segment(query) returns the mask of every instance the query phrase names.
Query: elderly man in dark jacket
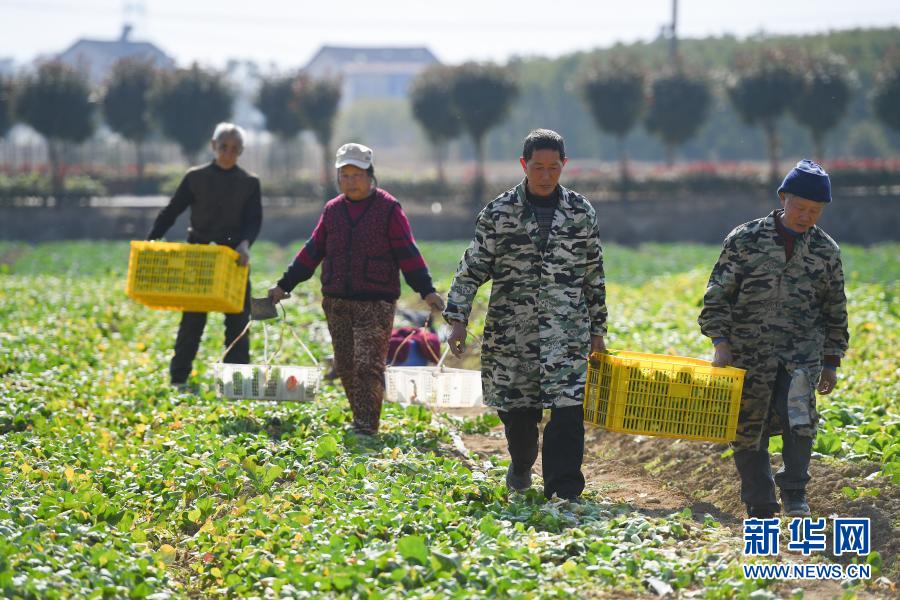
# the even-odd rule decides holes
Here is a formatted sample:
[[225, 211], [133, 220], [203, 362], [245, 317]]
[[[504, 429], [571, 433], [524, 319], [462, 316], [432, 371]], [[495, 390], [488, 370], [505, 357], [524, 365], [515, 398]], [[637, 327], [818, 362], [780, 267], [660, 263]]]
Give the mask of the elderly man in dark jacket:
[[[801, 160], [777, 190], [782, 207], [763, 218], [739, 226], [726, 237], [722, 252], [712, 271], [699, 320], [701, 331], [715, 343], [714, 366], [733, 365], [747, 370], [734, 449], [734, 459], [741, 478], [741, 496], [750, 517], [768, 518], [780, 511], [774, 488], [779, 486], [786, 516], [805, 516], [811, 514], [805, 495], [812, 446], [818, 420], [815, 408], [815, 392], [829, 394], [837, 382], [836, 370], [849, 342], [844, 278], [838, 244], [815, 224], [832, 197], [828, 174], [813, 161]], [[783, 465], [773, 478], [769, 462], [768, 443], [770, 435], [783, 435]]]
[[[189, 243], [220, 244], [234, 248], [240, 255], [239, 262], [245, 265], [249, 263], [249, 249], [259, 233], [262, 217], [260, 182], [256, 176], [237, 166], [237, 160], [243, 150], [244, 134], [242, 128], [230, 123], [219, 123], [210, 142], [215, 158], [209, 164], [192, 168], [187, 172], [169, 203], [159, 214], [147, 238], [153, 240], [162, 238], [181, 213], [190, 207]], [[184, 387], [192, 370], [192, 362], [198, 350], [207, 319], [207, 312], [184, 312], [180, 323], [170, 367], [171, 383], [178, 387]], [[239, 313], [225, 315], [225, 342], [226, 348], [240, 335], [249, 321], [250, 285], [248, 278], [244, 309]], [[224, 362], [244, 364], [249, 363], [249, 335], [244, 335], [225, 356]]]

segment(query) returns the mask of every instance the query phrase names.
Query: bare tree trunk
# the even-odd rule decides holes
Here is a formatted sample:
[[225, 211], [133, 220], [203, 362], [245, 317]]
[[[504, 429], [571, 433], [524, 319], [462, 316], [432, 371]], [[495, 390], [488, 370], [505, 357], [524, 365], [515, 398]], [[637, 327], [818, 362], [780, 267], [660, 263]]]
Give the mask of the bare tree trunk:
[[50, 163], [51, 177], [51, 189], [57, 208], [61, 206], [65, 180], [63, 160], [61, 150], [59, 146], [60, 142], [51, 139], [47, 139], [48, 157]]
[[330, 140], [320, 141], [322, 154], [322, 179], [323, 187], [326, 193], [325, 195], [329, 197], [336, 195], [336, 190], [334, 181], [333, 156], [330, 147]]
[[274, 135], [266, 147], [265, 159], [263, 161], [267, 170], [264, 174], [266, 178], [271, 179], [275, 177], [280, 167], [279, 164], [279, 158], [275, 152], [276, 144]]
[[768, 152], [770, 165], [769, 174], [770, 181], [775, 182], [779, 179], [780, 174], [779, 161], [779, 141], [774, 121], [770, 120], [763, 121], [763, 129], [767, 142]]
[[475, 180], [483, 184], [485, 172], [484, 167], [484, 141], [482, 136], [477, 138], [473, 138], [475, 157], [475, 171], [474, 176]]
[[629, 178], [628, 165], [628, 159], [625, 141], [625, 135], [618, 137], [620, 165], [620, 188], [622, 201], [627, 203], [628, 197]]
[[472, 205], [477, 209], [483, 205], [483, 197], [485, 188], [484, 153], [484, 141], [483, 137], [473, 138], [475, 157], [475, 171], [472, 190]]
[[433, 144], [434, 153], [436, 165], [437, 179], [440, 184], [445, 184], [446, 180], [444, 168], [444, 153], [446, 149], [446, 142], [435, 141]]
[[301, 138], [297, 134], [285, 142], [287, 150], [288, 162], [288, 169], [287, 176], [289, 180], [298, 178], [300, 170], [302, 166], [303, 156], [303, 150]]
[[626, 145], [624, 136], [619, 136], [618, 139], [620, 166], [620, 180], [624, 183], [628, 178], [628, 159]]
[[303, 140], [300, 133], [293, 138], [294, 150], [294, 154], [293, 158], [294, 162], [294, 170], [293, 175], [298, 178], [303, 167], [304, 163], [304, 154], [305, 148]]
[[285, 180], [288, 180], [292, 177], [294, 169], [294, 156], [293, 149], [295, 138], [286, 138], [281, 140], [283, 148], [283, 167]]
[[824, 134], [818, 130], [812, 130], [811, 132], [813, 140], [814, 154], [816, 162], [822, 163], [824, 159]]
[[139, 188], [142, 188], [145, 172], [145, 163], [144, 144], [142, 139], [138, 139], [134, 141], [136, 154], [137, 182]]

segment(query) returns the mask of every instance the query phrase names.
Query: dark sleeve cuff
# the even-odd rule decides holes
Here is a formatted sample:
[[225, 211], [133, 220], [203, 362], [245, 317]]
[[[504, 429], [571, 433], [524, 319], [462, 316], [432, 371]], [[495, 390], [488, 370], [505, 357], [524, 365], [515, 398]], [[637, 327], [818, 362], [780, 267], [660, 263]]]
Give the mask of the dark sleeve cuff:
[[278, 287], [287, 292], [291, 292], [298, 284], [309, 279], [313, 276], [314, 272], [301, 265], [298, 261], [294, 261], [283, 275], [277, 282]]
[[284, 277], [283, 277], [276, 282], [277, 286], [286, 292], [290, 293], [297, 284], [299, 282], [292, 282], [288, 280]]
[[414, 290], [419, 293], [421, 298], [424, 300], [431, 294], [436, 292], [436, 288], [429, 284], [429, 286], [420, 290]]
[[460, 307], [448, 301], [448, 302], [442, 315], [447, 323], [450, 324], [457, 322], [467, 325], [467, 320], [461, 310]]
[[430, 294], [436, 292], [432, 280], [427, 268], [413, 273], [404, 273], [404, 275], [408, 285], [424, 299]]
[[712, 342], [715, 346], [723, 342], [727, 342], [729, 338], [723, 337], [714, 337], [716, 338], [712, 338]]
[[826, 355], [824, 358], [824, 367], [827, 368], [835, 369], [839, 367], [841, 362], [841, 357], [834, 355]]

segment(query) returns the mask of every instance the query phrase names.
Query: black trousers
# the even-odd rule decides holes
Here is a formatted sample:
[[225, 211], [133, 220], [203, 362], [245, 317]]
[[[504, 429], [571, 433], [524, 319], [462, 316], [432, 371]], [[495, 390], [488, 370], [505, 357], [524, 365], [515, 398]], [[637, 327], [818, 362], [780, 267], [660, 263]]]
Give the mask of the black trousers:
[[[579, 496], [584, 490], [585, 480], [581, 470], [584, 452], [584, 427], [582, 406], [550, 409], [550, 421], [545, 425], [542, 452], [544, 495], [550, 499], [554, 493], [559, 497], [571, 499]], [[516, 474], [523, 474], [530, 470], [536, 461], [539, 445], [539, 424], [542, 420], [543, 409], [515, 409], [508, 411], [497, 411], [503, 422], [513, 469]]]
[[764, 431], [759, 450], [743, 450], [734, 452], [734, 460], [741, 479], [741, 500], [746, 504], [765, 510], [778, 511], [779, 507], [775, 493], [776, 484], [782, 490], [804, 490], [809, 479], [808, 468], [810, 462], [813, 438], [797, 436], [791, 431], [787, 412], [787, 400], [790, 384], [790, 375], [783, 367], [779, 367], [775, 382], [772, 403], [772, 408], [780, 418], [782, 425], [783, 448], [782, 452], [783, 464], [773, 477], [771, 470], [768, 449], [769, 434]]
[[[206, 324], [208, 312], [183, 312], [174, 347], [174, 354], [170, 363], [170, 376], [172, 384], [178, 384], [186, 382], [192, 370], [192, 364], [198, 350]], [[243, 330], [249, 321], [251, 290], [248, 276], [244, 307], [241, 313], [225, 314], [225, 347], [227, 348]], [[224, 359], [226, 363], [249, 364], [249, 332], [238, 341]]]

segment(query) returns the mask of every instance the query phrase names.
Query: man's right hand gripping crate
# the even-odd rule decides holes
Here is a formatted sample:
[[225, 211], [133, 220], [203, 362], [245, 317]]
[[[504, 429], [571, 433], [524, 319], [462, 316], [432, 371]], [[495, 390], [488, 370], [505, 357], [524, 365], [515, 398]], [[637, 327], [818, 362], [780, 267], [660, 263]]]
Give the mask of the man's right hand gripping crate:
[[611, 431], [624, 433], [725, 443], [735, 439], [745, 371], [734, 367], [718, 368], [703, 360], [682, 357], [620, 351], [609, 354], [593, 353], [589, 361], [584, 404], [584, 417], [586, 421], [600, 425]]
[[243, 310], [249, 267], [237, 265], [238, 253], [226, 246], [162, 242], [132, 241], [131, 246], [126, 293], [129, 297], [151, 308], [177, 311], [239, 313]]

